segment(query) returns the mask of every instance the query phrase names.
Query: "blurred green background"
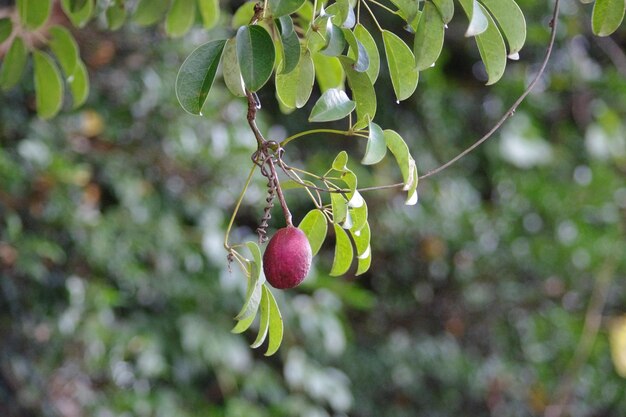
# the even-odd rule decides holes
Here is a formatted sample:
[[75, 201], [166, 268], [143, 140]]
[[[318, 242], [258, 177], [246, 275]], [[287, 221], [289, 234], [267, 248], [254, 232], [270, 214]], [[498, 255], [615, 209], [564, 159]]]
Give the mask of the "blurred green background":
[[[565, 0], [554, 56], [539, 86], [494, 139], [446, 171], [419, 184], [420, 205], [404, 207], [402, 194], [392, 190], [366, 193], [373, 236], [373, 267], [364, 277], [329, 278], [333, 239], [322, 250], [305, 285], [287, 292], [275, 292], [285, 320], [285, 340], [277, 355], [269, 359], [248, 347], [255, 335], [229, 333], [243, 298], [245, 279], [236, 268], [230, 274], [222, 244], [225, 227], [248, 170], [254, 140], [245, 122], [245, 101], [231, 98], [219, 79], [211, 93], [211, 111], [202, 118], [187, 115], [177, 104], [173, 87], [178, 66], [196, 45], [221, 33], [195, 30], [182, 40], [167, 40], [160, 28], [142, 29], [129, 25], [112, 35], [94, 23], [77, 35], [93, 84], [87, 105], [46, 122], [35, 117], [32, 80], [0, 95], [0, 415], [4, 417], [338, 416], [626, 416], [626, 380], [617, 373], [621, 353], [608, 342], [626, 338], [626, 330], [618, 319], [626, 311], [626, 135], [623, 123], [626, 112], [626, 31], [604, 40], [589, 35], [589, 6]], [[455, 19], [447, 32], [443, 58], [435, 68], [422, 73], [416, 95], [397, 106], [386, 75], [377, 82], [381, 127], [397, 129], [406, 139], [422, 173], [448, 160], [489, 130], [537, 70], [549, 36], [550, 2], [519, 1], [529, 23], [529, 39], [519, 62], [511, 61], [502, 82], [486, 88], [475, 45], [463, 37], [464, 19]], [[312, 136], [289, 145], [288, 162], [322, 173], [339, 150], [347, 149], [362, 186], [398, 182], [399, 173], [391, 157], [373, 167], [358, 166], [363, 144], [340, 137]], [[308, 110], [282, 115], [268, 85], [262, 92], [261, 129], [276, 140], [304, 129]], [[247, 195], [232, 240], [252, 240], [264, 207], [265, 181], [259, 174]], [[286, 195], [297, 222], [311, 207], [303, 191], [289, 190]], [[278, 210], [270, 227], [284, 226]]]

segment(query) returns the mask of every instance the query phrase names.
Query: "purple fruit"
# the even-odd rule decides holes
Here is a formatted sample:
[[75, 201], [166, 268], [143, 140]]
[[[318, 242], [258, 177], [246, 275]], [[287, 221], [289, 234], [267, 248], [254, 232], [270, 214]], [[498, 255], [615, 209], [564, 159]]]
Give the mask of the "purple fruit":
[[289, 226], [278, 230], [270, 240], [263, 256], [263, 268], [267, 281], [274, 287], [278, 289], [285, 289], [292, 288], [300, 284], [309, 272], [312, 258], [312, 251], [308, 240], [305, 234], [299, 229], [293, 226]]

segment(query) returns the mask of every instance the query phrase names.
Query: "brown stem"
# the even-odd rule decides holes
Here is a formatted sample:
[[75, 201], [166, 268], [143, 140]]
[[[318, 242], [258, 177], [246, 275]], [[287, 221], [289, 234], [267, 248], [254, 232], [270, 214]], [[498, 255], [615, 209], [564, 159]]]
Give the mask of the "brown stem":
[[270, 177], [273, 178], [274, 183], [279, 201], [281, 205], [283, 211], [287, 226], [293, 227], [292, 216], [289, 210], [285, 199], [282, 190], [273, 161], [270, 156], [267, 160], [268, 165], [270, 169]]
[[262, 147], [266, 141], [258, 128], [256, 124], [256, 114], [259, 108], [260, 108], [260, 104], [256, 96], [252, 91], [246, 90], [248, 105], [247, 117], [248, 123], [256, 139], [258, 148]]

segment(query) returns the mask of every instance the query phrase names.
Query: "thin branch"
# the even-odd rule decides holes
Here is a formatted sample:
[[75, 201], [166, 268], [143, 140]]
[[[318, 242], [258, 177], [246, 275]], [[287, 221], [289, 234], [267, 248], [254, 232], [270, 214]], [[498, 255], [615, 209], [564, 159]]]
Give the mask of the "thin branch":
[[555, 0], [552, 16], [550, 23], [551, 31], [550, 40], [543, 60], [540, 68], [538, 72], [527, 88], [492, 128], [488, 132], [469, 147], [452, 159], [439, 167], [425, 173], [418, 179], [424, 179], [432, 176], [444, 170], [473, 151], [483, 143], [492, 137], [497, 130], [513, 115], [518, 107], [530, 93], [542, 77], [545, 71], [553, 50], [556, 38], [560, 5], [560, 0]]
[[254, 93], [246, 89], [246, 92], [248, 103], [247, 119], [250, 127], [256, 139], [258, 148], [262, 147], [266, 141], [258, 128], [256, 124], [256, 114], [260, 106], [258, 99]]
[[271, 174], [271, 178], [273, 178], [274, 183], [279, 201], [283, 211], [287, 226], [293, 227], [292, 216], [289, 210], [285, 199], [282, 190], [273, 161], [270, 156], [267, 160], [268, 165], [270, 169]]

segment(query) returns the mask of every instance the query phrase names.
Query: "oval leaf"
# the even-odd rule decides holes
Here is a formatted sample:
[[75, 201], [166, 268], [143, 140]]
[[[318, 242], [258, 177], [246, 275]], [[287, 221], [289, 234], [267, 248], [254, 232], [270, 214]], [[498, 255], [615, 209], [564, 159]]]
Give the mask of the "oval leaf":
[[196, 0], [174, 0], [168, 12], [165, 23], [165, 30], [168, 35], [172, 37], [179, 37], [187, 33], [195, 21], [196, 9]]
[[469, 24], [465, 34], [466, 37], [471, 37], [479, 35], [487, 30], [489, 23], [487, 17], [487, 15], [481, 7], [477, 0], [458, 0], [469, 20]]
[[213, 28], [219, 20], [220, 14], [219, 0], [198, 0], [198, 5], [204, 28], [209, 29]]
[[283, 319], [275, 299], [268, 287], [264, 286], [269, 300], [269, 314], [270, 318], [269, 325], [269, 337], [268, 348], [264, 356], [272, 356], [279, 348], [282, 342], [284, 330]]
[[225, 84], [232, 94], [239, 97], [245, 97], [246, 95], [237, 57], [236, 48], [236, 38], [231, 38], [226, 42], [222, 57], [222, 72]]
[[483, 7], [482, 5], [478, 5], [487, 18], [488, 22], [488, 29], [483, 33], [475, 37], [481, 58], [485, 66], [488, 77], [487, 86], [496, 83], [503, 75], [506, 67], [507, 55], [505, 43], [500, 32], [492, 18]]
[[292, 30], [285, 34], [281, 33], [281, 42], [283, 50], [283, 59], [282, 66], [280, 70], [281, 73], [288, 73], [294, 70], [300, 59], [301, 47], [299, 38], [297, 34], [293, 29], [293, 25], [290, 18], [287, 16], [282, 18], [282, 20], [289, 19], [289, 23], [291, 23]]
[[[434, 5], [435, 5], [441, 16], [444, 23], [446, 24], [451, 21], [454, 14], [454, 4], [453, 0], [432, 0]], [[495, 1], [501, 1], [497, 0]]]
[[356, 104], [357, 121], [354, 126], [365, 126], [369, 120], [373, 120], [375, 116], [377, 107], [376, 93], [370, 78], [366, 73], [359, 72], [353, 69], [354, 60], [340, 55], [339, 59], [347, 76], [349, 86], [352, 92], [352, 98]]
[[300, 59], [294, 70], [287, 74], [277, 74], [276, 79], [276, 93], [278, 98], [283, 105], [290, 109], [303, 107], [307, 102], [310, 96], [315, 78], [315, 69], [309, 50], [303, 49]]
[[367, 145], [365, 153], [361, 163], [365, 165], [371, 165], [380, 162], [385, 156], [387, 147], [386, 144], [383, 130], [376, 123], [370, 122], [369, 125], [369, 132]]
[[613, 33], [619, 26], [624, 18], [626, 7], [626, 2], [623, 0], [596, 0], [593, 8], [592, 17], [592, 29], [594, 33], [599, 36], [607, 36]]
[[274, 44], [269, 34], [263, 27], [256, 25], [250, 25], [239, 28], [236, 36], [237, 48], [237, 55], [241, 72], [246, 88], [253, 92], [259, 90], [267, 81], [271, 75], [274, 67], [275, 55]]
[[416, 30], [414, 45], [415, 65], [418, 71], [421, 71], [432, 67], [440, 55], [443, 46], [444, 38], [445, 26], [441, 16], [434, 5], [430, 2], [426, 2]]
[[[515, 56], [522, 48], [525, 42], [526, 36], [526, 24], [524, 16], [520, 8], [514, 0], [482, 0], [482, 4], [487, 8], [497, 22], [499, 27], [507, 41], [509, 48], [509, 56]], [[622, 6], [625, 4], [622, 0]]]
[[15, 37], [2, 63], [2, 67], [0, 69], [0, 87], [5, 90], [9, 89], [16, 85], [21, 79], [23, 75], [24, 68], [26, 64], [28, 53], [23, 39], [19, 37]]
[[50, 15], [52, 2], [51, 0], [17, 0], [17, 8], [21, 23], [29, 30], [34, 30], [40, 28], [48, 19]]
[[353, 32], [357, 40], [362, 44], [368, 55], [369, 65], [366, 71], [373, 85], [376, 81], [379, 73], [380, 63], [380, 57], [377, 45], [374, 39], [364, 26], [359, 23], [355, 27]]
[[148, 26], [160, 21], [161, 21], [168, 9], [169, 5], [169, 1], [139, 0], [133, 13], [132, 20], [135, 23], [141, 26]]
[[66, 77], [67, 78], [73, 75], [79, 58], [79, 52], [77, 44], [70, 32], [65, 27], [59, 26], [55, 26], [49, 29], [51, 37], [49, 44], [50, 49], [56, 57]]
[[361, 72], [367, 71], [370, 65], [369, 58], [367, 51], [364, 46], [356, 37], [352, 31], [348, 29], [343, 29], [344, 36], [349, 46], [348, 57], [349, 57], [356, 61], [353, 67], [356, 71]]
[[342, 29], [332, 23], [330, 19], [327, 21], [326, 34], [326, 43], [324, 47], [319, 52], [328, 56], [337, 56], [341, 55], [346, 46], [346, 42], [344, 34]]
[[13, 28], [12, 22], [10, 18], [0, 18], [0, 44], [4, 42], [11, 35]]
[[36, 96], [37, 114], [44, 119], [48, 119], [56, 115], [61, 108], [63, 97], [63, 85], [60, 73], [56, 65], [50, 56], [36, 49], [33, 53], [34, 65], [34, 80]]
[[415, 67], [415, 58], [409, 47], [396, 35], [390, 31], [384, 30], [382, 34], [392, 85], [398, 101], [404, 100], [411, 96], [415, 90], [418, 82], [419, 73]]
[[326, 237], [328, 225], [326, 216], [318, 209], [314, 209], [309, 212], [302, 220], [298, 227], [298, 228], [304, 232], [308, 239], [311, 246], [312, 254], [314, 256], [318, 253]]
[[75, 109], [82, 105], [86, 100], [89, 94], [90, 87], [87, 69], [83, 61], [79, 59], [76, 64], [73, 72], [71, 76], [66, 79], [73, 98], [73, 104], [72, 108]]
[[353, 259], [353, 248], [349, 237], [346, 231], [341, 227], [336, 224], [333, 225], [335, 231], [336, 241], [335, 251], [333, 264], [329, 275], [334, 276], [339, 276], [345, 274], [350, 267]]
[[309, 122], [324, 122], [338, 120], [347, 116], [355, 109], [356, 105], [354, 101], [350, 100], [344, 91], [337, 89], [330, 89], [323, 93], [314, 106], [309, 117]]
[[417, 171], [415, 161], [410, 154], [409, 149], [406, 143], [398, 133], [392, 130], [385, 130], [384, 133], [385, 140], [388, 148], [394, 156], [402, 174], [404, 185], [403, 190], [409, 192], [407, 200], [407, 204], [412, 203], [414, 198], [417, 203], [415, 189], [416, 189], [418, 181]]
[[178, 73], [176, 81], [176, 94], [179, 102], [184, 109], [191, 114], [200, 115], [209, 92], [213, 83], [226, 40], [217, 40], [206, 43], [195, 49], [183, 63]]
[[95, 7], [94, 0], [90, 0], [82, 1], [78, 2], [70, 0], [62, 0], [61, 3], [63, 10], [69, 18], [73, 25], [79, 27], [84, 27], [91, 18]]
[[269, 0], [269, 6], [273, 17], [279, 17], [291, 14], [297, 11], [305, 2], [305, 0]]
[[331, 88], [345, 89], [344, 88], [345, 73], [341, 64], [337, 57], [331, 57], [317, 53], [313, 53], [313, 60], [315, 68], [315, 75], [319, 87], [322, 92], [324, 92]]
[[267, 294], [268, 292], [266, 286], [262, 286], [262, 292], [260, 304], [260, 316], [259, 329], [256, 340], [250, 345], [253, 348], [257, 348], [262, 344], [266, 337], [268, 332], [270, 321], [270, 311], [269, 313], [270, 302]]

